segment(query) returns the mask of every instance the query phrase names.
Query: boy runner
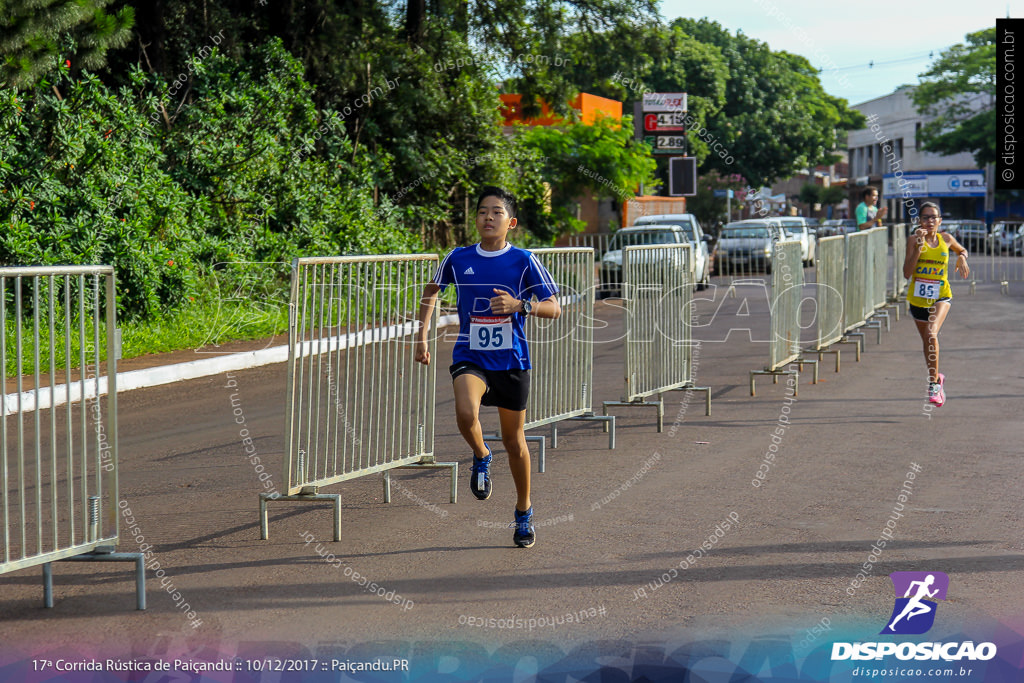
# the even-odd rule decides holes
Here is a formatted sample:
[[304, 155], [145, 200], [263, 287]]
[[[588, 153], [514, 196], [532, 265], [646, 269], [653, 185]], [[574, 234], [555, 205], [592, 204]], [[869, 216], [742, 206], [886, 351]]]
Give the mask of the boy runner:
[[[425, 364], [430, 363], [427, 341], [432, 311], [439, 293], [450, 284], [456, 285], [459, 333], [453, 352], [452, 374], [458, 429], [474, 453], [470, 489], [481, 501], [491, 496], [491, 452], [483, 439], [478, 413], [481, 405], [498, 407], [502, 438], [517, 493], [513, 542], [520, 547], [531, 547], [535, 540], [530, 493], [530, 456], [525, 439], [524, 428], [529, 385], [530, 360], [523, 325], [527, 315], [555, 319], [562, 313], [556, 295], [559, 291], [550, 274], [530, 252], [513, 246], [506, 241], [507, 233], [517, 225], [515, 197], [498, 187], [484, 187], [478, 201], [476, 222], [480, 243], [454, 249], [443, 259], [432, 281], [424, 289], [418, 316], [420, 322], [415, 351], [415, 361]], [[530, 304], [534, 295], [539, 302]]]

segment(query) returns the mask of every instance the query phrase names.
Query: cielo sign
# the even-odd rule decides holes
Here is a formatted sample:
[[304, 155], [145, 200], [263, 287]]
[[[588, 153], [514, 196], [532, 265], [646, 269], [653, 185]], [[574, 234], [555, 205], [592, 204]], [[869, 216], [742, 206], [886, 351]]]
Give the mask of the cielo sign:
[[[879, 635], [917, 635], [925, 633], [932, 627], [938, 608], [938, 600], [945, 600], [950, 578], [943, 572], [907, 572], [890, 573], [896, 597], [892, 613]], [[837, 642], [832, 644], [831, 661], [854, 660], [858, 661], [879, 660], [894, 656], [899, 660], [934, 661], [989, 661], [997, 655], [997, 648], [994, 643], [984, 642], [976, 644], [972, 641], [956, 642]]]

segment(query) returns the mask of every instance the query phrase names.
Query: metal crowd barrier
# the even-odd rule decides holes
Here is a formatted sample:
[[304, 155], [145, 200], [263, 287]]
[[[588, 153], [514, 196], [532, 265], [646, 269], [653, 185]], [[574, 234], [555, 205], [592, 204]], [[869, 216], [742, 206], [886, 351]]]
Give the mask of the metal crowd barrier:
[[[629, 246], [623, 250], [622, 285], [626, 316], [625, 363], [625, 389], [622, 401], [603, 401], [603, 413], [607, 415], [609, 406], [649, 406], [657, 408], [658, 432], [663, 431], [664, 413], [663, 393], [675, 390], [704, 391], [706, 412], [710, 416], [710, 387], [694, 386], [692, 324], [686, 317], [692, 314], [692, 283], [689, 274], [690, 245], [668, 244], [669, 245]], [[657, 402], [650, 402], [645, 399], [657, 395]]]
[[614, 235], [610, 233], [577, 233], [569, 236], [569, 247], [576, 248], [588, 248], [593, 249], [593, 261], [598, 262], [608, 250], [609, 242]]
[[875, 312], [885, 307], [887, 300], [887, 284], [888, 256], [887, 228], [877, 228], [869, 231], [869, 247], [873, 260], [873, 274], [874, 280], [872, 290], [873, 297], [871, 302]]
[[431, 335], [429, 350], [435, 361], [427, 367], [415, 362], [412, 346], [421, 294], [437, 268], [436, 254], [300, 258], [294, 261], [292, 270], [286, 415], [286, 431], [283, 479], [287, 486], [286, 495], [260, 493], [261, 538], [268, 539], [267, 503], [271, 500], [334, 502], [334, 540], [340, 540], [340, 494], [319, 494], [319, 488], [381, 471], [386, 502], [390, 502], [389, 470], [397, 468], [448, 468], [451, 473], [451, 503], [456, 501], [457, 464], [434, 461], [434, 400], [436, 377], [436, 335]]
[[844, 330], [847, 337], [858, 337], [861, 341], [858, 351], [858, 359], [863, 346], [864, 332], [854, 331], [861, 328], [877, 330], [877, 343], [881, 343], [881, 322], [876, 317], [884, 317], [889, 329], [888, 314], [880, 310], [886, 306], [886, 273], [888, 261], [887, 228], [879, 227], [846, 235], [846, 273], [844, 293]]
[[[602, 422], [609, 433], [609, 449], [615, 448], [615, 429], [614, 416], [595, 416], [593, 409], [593, 355], [594, 288], [592, 283], [593, 253], [590, 248], [550, 248], [531, 250], [552, 276], [560, 290], [561, 317], [553, 320], [528, 317], [526, 324], [526, 334], [532, 361], [531, 390], [526, 411], [525, 430], [547, 425], [552, 425], [552, 448], [557, 448], [557, 423], [564, 420], [595, 421]], [[538, 441], [540, 446], [538, 468], [541, 473], [545, 471], [546, 441], [544, 436], [527, 436], [528, 440]]]
[[889, 300], [897, 311], [897, 321], [899, 318], [898, 307], [894, 305], [904, 299], [908, 280], [903, 274], [903, 268], [907, 246], [907, 225], [902, 223], [892, 225], [891, 234], [891, 240], [893, 251], [892, 286], [889, 292]]
[[803, 298], [804, 277], [801, 258], [801, 245], [799, 241], [784, 241], [775, 243], [772, 257], [769, 356], [769, 365], [762, 370], [750, 370], [750, 384], [751, 396], [755, 396], [755, 376], [760, 375], [770, 375], [776, 384], [780, 375], [793, 375], [795, 380], [794, 395], [798, 393], [799, 374], [797, 370], [783, 370], [792, 363], [802, 364], [807, 363], [814, 365], [814, 383], [817, 383], [817, 361], [804, 359], [801, 355], [801, 332], [800, 309]]
[[844, 343], [852, 343], [857, 346], [859, 359], [859, 342], [844, 340], [845, 327], [844, 323], [845, 257], [846, 238], [842, 235], [821, 238], [817, 243], [816, 296], [817, 311], [816, 320], [816, 339], [812, 351], [817, 353], [819, 362], [825, 353], [834, 353], [836, 357], [836, 372], [840, 372], [841, 350], [829, 348]]
[[[1003, 293], [1007, 293], [1010, 282], [1024, 282], [1024, 224], [1018, 221], [996, 221], [991, 228], [983, 235], [976, 229], [969, 232], [965, 225], [953, 233], [959, 242], [968, 249], [971, 272], [969, 281], [971, 294], [974, 294], [977, 283], [999, 283]], [[960, 279], [953, 271], [955, 260], [951, 257], [949, 278], [952, 284]]]
[[[647, 246], [652, 244], [652, 237], [650, 233], [639, 232], [635, 233], [619, 232], [612, 236], [617, 238], [613, 243], [606, 241], [602, 247], [603, 251], [599, 257], [598, 276], [598, 291], [602, 296], [622, 297], [623, 266], [619, 263], [605, 262], [600, 258], [612, 247], [616, 247], [611, 251], [617, 251], [621, 254], [622, 249], [628, 246]], [[696, 272], [696, 259], [691, 257], [688, 263], [690, 280], [696, 286], [700, 275]], [[581, 235], [585, 238], [606, 237], [599, 235]], [[585, 242], [593, 242], [596, 240], [586, 239]]]
[[844, 303], [844, 332], [846, 337], [859, 337], [861, 342], [858, 348], [858, 352], [863, 349], [863, 341], [864, 333], [855, 331], [865, 325], [870, 314], [869, 306], [870, 294], [868, 290], [873, 281], [868, 269], [873, 267], [873, 260], [869, 259], [868, 240], [868, 231], [846, 234], [845, 282], [843, 291]]
[[865, 300], [865, 307], [867, 319], [865, 327], [876, 331], [877, 343], [881, 343], [881, 328], [883, 322], [879, 319], [884, 319], [886, 331], [891, 329], [890, 319], [888, 313], [885, 309], [887, 305], [887, 278], [889, 254], [888, 249], [888, 229], [884, 227], [877, 227], [866, 231], [868, 247], [868, 272], [867, 276], [868, 288]]
[[0, 574], [42, 565], [45, 607], [53, 607], [52, 562], [62, 560], [129, 561], [135, 563], [137, 609], [145, 609], [143, 553], [115, 553], [119, 538], [118, 444], [116, 362], [120, 354], [116, 314], [115, 273], [111, 266], [0, 267], [0, 319], [3, 323], [0, 350], [5, 386], [17, 389], [3, 398], [0, 443], [0, 518], [3, 528], [3, 554], [0, 560]]

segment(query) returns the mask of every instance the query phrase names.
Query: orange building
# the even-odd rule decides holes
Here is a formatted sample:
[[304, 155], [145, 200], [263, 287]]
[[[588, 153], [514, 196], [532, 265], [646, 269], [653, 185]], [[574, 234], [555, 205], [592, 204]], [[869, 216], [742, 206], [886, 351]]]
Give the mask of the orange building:
[[[622, 103], [618, 101], [609, 99], [586, 93], [581, 93], [569, 103], [572, 108], [579, 113], [581, 124], [592, 125], [599, 116], [611, 117], [618, 121], [622, 120]], [[541, 102], [541, 108], [542, 112], [540, 116], [531, 118], [523, 118], [521, 111], [521, 95], [517, 94], [500, 94], [502, 104], [501, 111], [505, 126], [512, 126], [517, 123], [523, 123], [533, 126], [552, 126], [563, 122], [564, 118], [552, 112], [548, 104]]]
[[[536, 117], [525, 118], [522, 114], [521, 94], [501, 94], [501, 110], [506, 134], [513, 134], [515, 124], [523, 124], [531, 126], [556, 126], [565, 122], [565, 118], [553, 112], [547, 103], [541, 103], [541, 114]], [[578, 207], [577, 218], [587, 223], [586, 232], [608, 232], [610, 223], [619, 221], [615, 200], [603, 200], [599, 201], [592, 196], [576, 198]], [[622, 102], [586, 93], [580, 93], [569, 104], [579, 115], [580, 123], [592, 126], [599, 117], [609, 117], [621, 122], [622, 118]]]

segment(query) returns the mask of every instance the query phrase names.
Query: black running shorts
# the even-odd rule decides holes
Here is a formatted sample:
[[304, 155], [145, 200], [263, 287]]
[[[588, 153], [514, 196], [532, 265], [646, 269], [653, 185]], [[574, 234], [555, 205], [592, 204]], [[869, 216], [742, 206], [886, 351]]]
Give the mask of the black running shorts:
[[[908, 309], [911, 315], [914, 319], [919, 321], [928, 322], [932, 311], [932, 307], [920, 307], [908, 303]], [[952, 301], [949, 297], [937, 299], [936, 303], [943, 301]]]
[[473, 363], [465, 361], [450, 365], [450, 372], [453, 380], [463, 374], [471, 374], [483, 380], [487, 388], [480, 403], [485, 406], [492, 406], [515, 411], [522, 411], [526, 409], [530, 386], [530, 380], [529, 371], [522, 369], [500, 370], [486, 370]]

